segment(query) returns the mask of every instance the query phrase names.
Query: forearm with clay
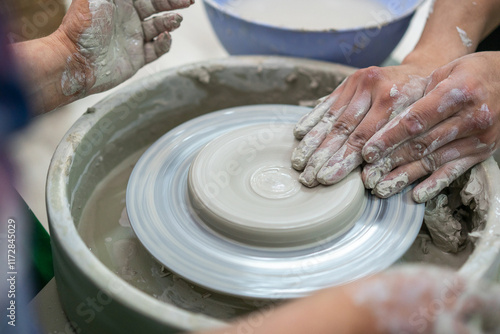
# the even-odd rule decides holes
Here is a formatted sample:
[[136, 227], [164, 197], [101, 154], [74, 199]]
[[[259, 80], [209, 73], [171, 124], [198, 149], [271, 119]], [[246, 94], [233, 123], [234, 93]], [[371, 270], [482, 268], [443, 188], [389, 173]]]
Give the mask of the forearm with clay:
[[41, 39], [15, 44], [11, 46], [19, 61], [22, 73], [26, 80], [34, 110], [40, 114], [88, 95], [108, 90], [134, 75], [142, 66], [155, 60], [169, 50], [171, 43], [170, 32], [178, 28], [182, 20], [180, 15], [168, 11], [189, 7], [195, 0], [80, 0], [74, 0], [57, 31], [49, 36]]
[[422, 65], [428, 63], [435, 69], [448, 63], [460, 57], [475, 51], [479, 43], [500, 24], [500, 1], [496, 0], [475, 1], [469, 0], [436, 0], [429, 14], [428, 19], [419, 41], [412, 52], [404, 59], [403, 64], [412, 63], [417, 63]]

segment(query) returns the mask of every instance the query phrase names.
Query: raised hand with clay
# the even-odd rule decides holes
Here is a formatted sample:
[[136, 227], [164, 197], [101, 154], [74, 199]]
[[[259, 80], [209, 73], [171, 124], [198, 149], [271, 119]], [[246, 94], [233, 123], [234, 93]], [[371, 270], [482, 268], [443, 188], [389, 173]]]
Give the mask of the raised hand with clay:
[[[439, 79], [439, 73], [445, 73], [444, 67], [430, 76], [432, 71], [475, 50], [479, 42], [500, 23], [500, 5], [499, 1], [489, 0], [481, 3], [459, 0], [437, 0], [419, 42], [413, 51], [408, 55], [400, 66], [382, 68], [374, 67], [359, 70], [349, 77], [330, 95], [299, 121], [293, 134], [301, 141], [292, 155], [292, 166], [298, 170], [304, 170], [299, 179], [305, 186], [328, 185], [338, 182], [366, 160], [371, 163], [388, 154], [395, 147], [384, 145], [380, 147], [379, 157], [370, 157], [369, 151], [375, 140], [385, 133], [383, 140], [394, 145], [407, 139], [400, 136], [397, 142], [391, 138], [398, 128], [387, 134], [388, 122], [394, 127], [401, 118], [400, 113], [418, 101], [444, 78]], [[399, 170], [384, 178], [392, 169], [412, 160], [399, 154], [390, 156], [373, 166], [365, 167], [364, 176], [365, 186], [381, 197], [387, 197], [399, 191], [425, 173], [413, 171], [411, 175]], [[440, 87], [441, 93], [445, 87], [462, 89], [469, 85], [463, 75], [459, 77], [454, 70], [457, 81], [453, 87], [449, 85]], [[416, 189], [416, 193], [425, 192], [434, 181], [444, 177], [437, 175]], [[462, 165], [469, 167], [491, 155], [493, 145], [487, 153]], [[483, 82], [485, 91], [493, 92], [496, 78], [491, 72], [491, 83]], [[422, 122], [435, 125], [429, 113], [420, 114]], [[493, 125], [487, 139], [482, 137], [486, 144], [491, 145], [496, 140], [491, 134], [495, 129]], [[456, 139], [475, 134], [461, 127]], [[459, 157], [467, 157], [469, 148], [458, 146]], [[460, 67], [463, 74], [472, 62], [465, 59]], [[414, 198], [420, 201], [428, 199], [438, 193], [428, 190], [428, 196]], [[432, 156], [428, 159], [450, 160], [450, 153], [442, 157]], [[431, 172], [442, 163], [427, 166], [427, 172]], [[497, 66], [493, 56], [489, 57], [489, 67]], [[439, 115], [449, 117], [460, 115], [448, 112]], [[489, 100], [489, 113], [496, 113], [490, 105], [494, 100]], [[431, 149], [435, 150], [442, 145], [436, 142]], [[425, 151], [426, 147], [422, 146], [422, 153], [429, 154], [430, 150]], [[477, 66], [471, 66], [469, 74], [476, 70]], [[497, 119], [492, 115], [492, 123]], [[443, 150], [435, 154], [441, 155]]]
[[422, 177], [432, 173], [432, 175], [418, 185], [413, 191], [413, 199], [418, 202], [425, 202], [435, 196], [457, 178], [474, 165], [485, 160], [497, 149], [500, 139], [500, 52], [483, 52], [462, 57], [434, 71], [425, 92], [425, 96], [397, 116], [367, 142], [363, 149], [363, 157], [369, 164], [363, 169], [363, 179], [366, 187], [374, 189], [374, 193], [381, 197], [387, 197], [400, 191], [408, 185]]
[[134, 75], [142, 67], [169, 51], [171, 43], [170, 32], [178, 28], [182, 20], [181, 15], [167, 11], [189, 7], [195, 0], [74, 0], [57, 31], [46, 37], [36, 40], [13, 44], [12, 48], [23, 65], [24, 74], [29, 80], [28, 84], [31, 89], [31, 97], [36, 111], [42, 112], [50, 110], [88, 95], [108, 90]]

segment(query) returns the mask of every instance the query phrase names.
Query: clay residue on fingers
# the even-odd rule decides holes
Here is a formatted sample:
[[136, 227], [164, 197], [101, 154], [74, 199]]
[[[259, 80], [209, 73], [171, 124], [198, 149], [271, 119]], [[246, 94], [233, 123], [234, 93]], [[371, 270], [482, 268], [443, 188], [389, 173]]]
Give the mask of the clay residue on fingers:
[[451, 109], [455, 109], [460, 106], [467, 102], [470, 97], [467, 91], [458, 88], [454, 88], [442, 96], [439, 107], [438, 106], [437, 112], [440, 113], [446, 112]]
[[363, 162], [363, 159], [361, 153], [357, 151], [353, 151], [345, 156], [347, 146], [345, 144], [343, 149], [339, 150], [319, 171], [317, 177], [318, 182], [325, 185], [329, 185], [334, 184], [340, 181]]
[[405, 172], [393, 178], [381, 181], [376, 185], [372, 192], [374, 194], [382, 198], [386, 198], [394, 194], [399, 192], [407, 186], [409, 182], [409, 174]]
[[390, 97], [396, 99], [391, 108], [391, 114], [389, 120], [393, 119], [396, 116], [412, 104], [423, 96], [427, 85], [429, 80], [430, 79], [414, 75], [409, 75], [409, 80], [402, 88], [400, 92], [394, 84], [389, 93]]
[[326, 144], [322, 143], [320, 148], [317, 149], [314, 153], [309, 159], [303, 173], [300, 174], [299, 180], [301, 183], [309, 187], [313, 187], [317, 185], [316, 176], [318, 172], [329, 159], [343, 144], [347, 139], [347, 137], [343, 135], [337, 135], [330, 138]]
[[393, 159], [390, 157], [386, 157], [377, 161], [373, 164], [365, 166], [364, 170], [365, 178], [364, 184], [367, 189], [373, 189], [382, 178], [386, 175], [392, 170], [394, 165], [402, 161], [402, 158], [400, 157]]
[[[413, 192], [413, 199], [418, 203], [423, 203], [438, 195], [441, 191], [450, 185], [453, 181], [457, 179], [465, 173], [472, 165], [473, 158], [461, 158], [463, 159], [456, 160], [447, 164], [447, 172], [443, 174], [444, 176], [429, 180], [425, 180], [417, 186]], [[444, 166], [440, 167], [444, 169]]]
[[315, 125], [319, 123], [322, 118], [335, 102], [338, 96], [330, 96], [332, 95], [321, 98], [319, 101], [319, 104], [310, 112], [302, 117], [296, 125], [294, 129], [294, 136], [298, 139], [302, 139]]
[[336, 112], [331, 114], [325, 115], [313, 129], [307, 133], [299, 144], [294, 150], [292, 154], [292, 167], [297, 170], [303, 170], [309, 159], [331, 131], [334, 123], [340, 114], [342, 114], [347, 106], [344, 106]]
[[452, 127], [445, 135], [437, 138], [424, 150], [423, 155], [425, 156], [433, 152], [444, 145], [451, 142], [456, 139], [457, 136], [459, 131], [458, 127]]
[[414, 75], [410, 75], [409, 80], [399, 92], [395, 84], [390, 90], [389, 95], [395, 100], [392, 106], [388, 111], [390, 114], [389, 120], [380, 130], [379, 129], [365, 145], [362, 151], [365, 161], [369, 163], [373, 163], [382, 157], [386, 156], [404, 141], [407, 139], [405, 139], [389, 148], [383, 139], [385, 132], [397, 126], [398, 126], [400, 120], [411, 112], [412, 104], [421, 98], [423, 95], [430, 79]]

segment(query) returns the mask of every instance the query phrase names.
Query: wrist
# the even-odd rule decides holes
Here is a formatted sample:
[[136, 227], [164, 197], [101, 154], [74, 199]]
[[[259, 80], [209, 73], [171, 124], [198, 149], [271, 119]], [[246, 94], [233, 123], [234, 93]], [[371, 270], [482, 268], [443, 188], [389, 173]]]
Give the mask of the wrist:
[[421, 47], [417, 47], [406, 56], [402, 62], [402, 65], [414, 66], [420, 70], [420, 74], [422, 77], [426, 77], [430, 75], [434, 70], [466, 54], [466, 53], [463, 54], [459, 52], [444, 54], [436, 51], [432, 48]]
[[55, 32], [43, 39], [48, 48], [50, 48], [51, 52], [55, 53], [60, 60], [62, 58], [66, 60], [74, 54], [78, 52], [76, 45], [70, 40], [68, 36], [60, 26]]

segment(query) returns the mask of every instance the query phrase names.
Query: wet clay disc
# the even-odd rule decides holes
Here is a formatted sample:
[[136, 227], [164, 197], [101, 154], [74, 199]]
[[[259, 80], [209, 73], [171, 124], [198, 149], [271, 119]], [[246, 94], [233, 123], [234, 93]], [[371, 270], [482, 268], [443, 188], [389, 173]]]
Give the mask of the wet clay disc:
[[298, 182], [299, 173], [291, 167], [290, 158], [297, 141], [293, 138], [293, 124], [270, 125], [263, 123], [228, 132], [213, 140], [200, 151], [191, 165], [188, 177], [188, 188], [191, 204], [202, 220], [215, 230], [230, 238], [246, 243], [267, 246], [294, 246], [318, 241], [324, 238], [337, 236], [350, 228], [364, 209], [366, 197], [359, 170], [352, 173], [341, 182], [333, 186], [308, 188]]

